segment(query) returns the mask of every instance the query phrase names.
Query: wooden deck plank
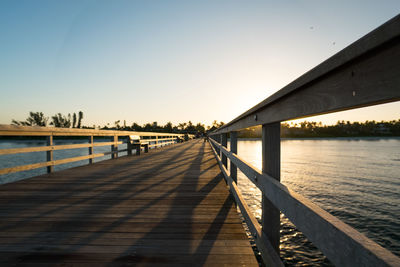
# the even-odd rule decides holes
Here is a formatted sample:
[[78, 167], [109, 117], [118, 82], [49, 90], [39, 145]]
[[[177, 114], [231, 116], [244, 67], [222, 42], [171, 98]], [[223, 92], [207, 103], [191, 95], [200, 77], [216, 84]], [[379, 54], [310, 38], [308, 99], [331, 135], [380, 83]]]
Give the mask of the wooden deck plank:
[[39, 265], [88, 266], [118, 266], [122, 265], [153, 266], [201, 265], [216, 266], [254, 266], [258, 265], [231, 196], [209, 145], [199, 140], [167, 147], [137, 156], [124, 157], [52, 173], [13, 183], [0, 186], [0, 265], [35, 266]]

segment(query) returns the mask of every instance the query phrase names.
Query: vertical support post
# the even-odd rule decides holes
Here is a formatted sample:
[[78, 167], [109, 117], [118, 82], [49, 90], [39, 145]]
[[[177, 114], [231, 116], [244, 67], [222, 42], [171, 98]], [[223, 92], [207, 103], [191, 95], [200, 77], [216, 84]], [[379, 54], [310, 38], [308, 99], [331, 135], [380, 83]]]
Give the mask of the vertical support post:
[[[50, 148], [52, 149], [46, 152], [47, 158], [47, 162], [53, 161], [53, 148]], [[51, 135], [52, 136], [47, 136], [47, 146], [53, 146], [53, 136]], [[54, 168], [54, 166], [52, 165], [48, 166], [47, 167], [47, 173], [49, 173], [53, 172]]]
[[156, 144], [155, 148], [158, 148], [158, 142], [159, 144], [158, 137], [159, 136], [156, 136]]
[[147, 144], [149, 143], [145, 144], [144, 148], [144, 152], [147, 153], [149, 152], [149, 144]]
[[141, 153], [141, 147], [140, 143], [139, 143], [135, 145], [136, 152], [137, 153], [135, 154], [139, 156]]
[[[89, 155], [93, 155], [93, 148], [94, 138], [93, 136], [89, 136], [88, 141], [90, 145], [88, 149], [88, 153]], [[89, 164], [92, 164], [93, 162], [93, 158], [89, 158]]]
[[132, 141], [130, 137], [131, 136], [127, 136], [127, 155], [130, 156], [132, 155], [132, 150], [133, 148]]
[[[220, 143], [220, 135], [216, 135], [215, 138], [214, 138], [217, 143]], [[217, 146], [216, 148], [216, 151], [219, 156], [220, 156], [220, 150]]]
[[[222, 134], [221, 135], [221, 145], [225, 148], [227, 148], [227, 135], [228, 134], [224, 133]], [[222, 149], [221, 151], [221, 155], [222, 163], [225, 167], [226, 169], [227, 167], [227, 158], [225, 154], [223, 152], [222, 154]]]
[[[266, 124], [262, 126], [262, 171], [280, 182], [280, 122], [276, 122], [274, 123]], [[280, 211], [265, 197], [263, 192], [262, 197], [262, 230], [268, 238], [272, 246], [279, 255], [280, 229]]]
[[[230, 151], [235, 154], [237, 154], [237, 132], [230, 132]], [[237, 184], [237, 169], [236, 165], [233, 164], [231, 160], [230, 162], [230, 175], [234, 182]]]
[[111, 153], [112, 159], [114, 159], [118, 157], [118, 143], [117, 145], [118, 140], [118, 136], [116, 135], [113, 136], [113, 140], [114, 144], [111, 147]]

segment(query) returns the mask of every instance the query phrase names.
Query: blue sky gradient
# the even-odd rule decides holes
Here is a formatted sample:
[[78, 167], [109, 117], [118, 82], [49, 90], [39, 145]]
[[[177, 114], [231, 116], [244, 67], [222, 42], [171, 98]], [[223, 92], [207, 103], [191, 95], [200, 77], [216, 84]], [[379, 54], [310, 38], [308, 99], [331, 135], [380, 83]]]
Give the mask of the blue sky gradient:
[[[186, 1], [14, 1], [2, 0], [0, 4], [0, 123], [9, 124], [11, 119], [24, 120], [29, 111], [41, 111], [50, 116], [58, 112], [66, 114], [82, 110], [85, 114], [84, 125], [104, 125], [119, 120], [126, 120], [128, 124], [157, 121], [161, 124], [171, 121], [175, 123], [189, 120], [210, 124], [214, 119], [228, 122], [345, 47], [399, 13], [400, 1]], [[395, 103], [370, 108], [323, 116], [316, 118], [326, 123], [333, 123], [338, 120], [400, 119], [400, 103]]]

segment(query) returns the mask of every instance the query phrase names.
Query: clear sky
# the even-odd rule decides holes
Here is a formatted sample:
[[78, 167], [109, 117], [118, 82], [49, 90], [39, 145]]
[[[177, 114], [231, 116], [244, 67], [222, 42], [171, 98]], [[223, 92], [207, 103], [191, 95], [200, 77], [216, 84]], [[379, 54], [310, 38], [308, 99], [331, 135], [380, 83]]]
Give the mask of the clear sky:
[[[117, 120], [126, 120], [127, 124], [157, 121], [161, 124], [171, 121], [175, 123], [191, 120], [208, 124], [215, 120], [228, 122], [345, 47], [399, 13], [400, 0], [320, 1], [187, 1], [155, 1], [94, 1], [74, 0], [62, 1], [0, 0], [0, 123], [9, 124], [11, 119], [24, 120], [29, 111], [41, 111], [50, 116], [58, 112], [65, 114], [82, 110], [85, 117], [82, 124], [88, 125], [112, 123]], [[326, 123], [332, 123], [338, 120], [381, 120], [400, 119], [400, 103], [394, 103], [366, 109], [362, 111], [353, 111], [317, 118]]]

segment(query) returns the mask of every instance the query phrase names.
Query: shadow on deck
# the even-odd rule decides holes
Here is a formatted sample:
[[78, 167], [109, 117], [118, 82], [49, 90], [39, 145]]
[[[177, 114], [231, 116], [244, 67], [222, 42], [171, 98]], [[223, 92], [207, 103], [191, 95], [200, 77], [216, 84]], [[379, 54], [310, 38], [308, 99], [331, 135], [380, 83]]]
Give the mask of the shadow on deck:
[[164, 148], [139, 157], [133, 156], [100, 162], [92, 165], [83, 166], [0, 186], [0, 263], [12, 265], [93, 265], [97, 266], [156, 265], [258, 265], [236, 210], [234, 202], [227, 188], [220, 170], [209, 145], [200, 140], [189, 142]]

